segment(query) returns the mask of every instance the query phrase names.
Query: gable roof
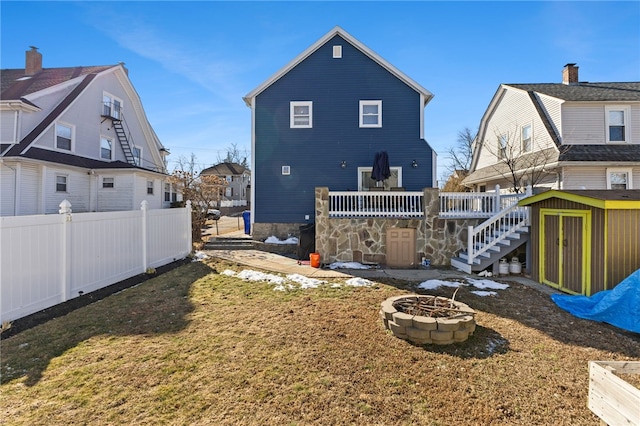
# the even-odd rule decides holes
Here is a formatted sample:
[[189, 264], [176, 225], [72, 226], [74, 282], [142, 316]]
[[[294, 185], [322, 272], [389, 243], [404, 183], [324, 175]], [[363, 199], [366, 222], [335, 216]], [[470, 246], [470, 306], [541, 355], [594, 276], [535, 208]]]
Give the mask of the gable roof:
[[360, 42], [340, 27], [336, 26], [303, 52], [279, 70], [263, 83], [243, 97], [243, 99], [248, 107], [251, 107], [252, 99], [254, 98], [304, 60], [335, 36], [338, 35], [348, 42], [360, 51], [400, 80], [424, 96], [424, 103], [425, 105], [432, 99], [434, 95], [398, 69], [385, 60], [372, 50]]
[[6, 69], [0, 70], [0, 100], [18, 100], [28, 95], [68, 81], [78, 77], [85, 76], [89, 74], [97, 74], [118, 65], [108, 65], [106, 66], [99, 66], [52, 68], [44, 68], [36, 74], [30, 76], [25, 74], [25, 69]]
[[247, 171], [247, 168], [237, 163], [225, 162], [216, 165], [202, 170], [201, 175], [216, 175], [220, 176], [237, 175], [241, 175]]
[[640, 82], [623, 82], [595, 83], [581, 82], [577, 84], [550, 83], [530, 84], [505, 84], [505, 85], [529, 92], [534, 92], [557, 98], [566, 101], [594, 102], [617, 101], [640, 101]]

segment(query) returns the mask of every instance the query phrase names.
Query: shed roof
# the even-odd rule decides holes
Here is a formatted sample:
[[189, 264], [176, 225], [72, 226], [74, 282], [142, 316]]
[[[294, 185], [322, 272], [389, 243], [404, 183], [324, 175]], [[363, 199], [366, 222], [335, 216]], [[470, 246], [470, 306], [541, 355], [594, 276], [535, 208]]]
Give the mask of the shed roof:
[[575, 202], [602, 209], [636, 209], [640, 210], [640, 190], [550, 190], [526, 198], [517, 203], [521, 206], [528, 206], [535, 203], [552, 198], [557, 198]]

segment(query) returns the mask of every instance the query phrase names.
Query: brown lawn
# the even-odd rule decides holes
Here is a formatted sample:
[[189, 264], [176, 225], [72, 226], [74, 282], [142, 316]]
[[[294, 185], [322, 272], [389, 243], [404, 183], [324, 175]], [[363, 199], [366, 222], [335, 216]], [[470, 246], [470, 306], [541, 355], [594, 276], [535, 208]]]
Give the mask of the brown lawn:
[[[389, 281], [362, 288], [323, 286], [319, 288], [284, 292], [273, 290], [274, 284], [250, 282], [218, 273], [230, 268], [239, 271], [246, 268], [217, 261], [191, 263], [44, 324], [22, 332], [1, 342], [1, 421], [7, 425], [127, 424], [216, 425], [454, 425], [593, 425], [599, 422], [587, 407], [589, 360], [640, 360], [640, 337], [603, 324], [577, 319], [556, 307], [546, 294], [516, 283], [496, 297], [478, 297], [461, 287], [455, 298], [476, 309], [477, 330], [467, 342], [453, 346], [414, 346], [391, 335], [378, 318], [379, 304], [389, 296], [406, 293], [409, 283]], [[451, 297], [452, 288], [429, 292]]]

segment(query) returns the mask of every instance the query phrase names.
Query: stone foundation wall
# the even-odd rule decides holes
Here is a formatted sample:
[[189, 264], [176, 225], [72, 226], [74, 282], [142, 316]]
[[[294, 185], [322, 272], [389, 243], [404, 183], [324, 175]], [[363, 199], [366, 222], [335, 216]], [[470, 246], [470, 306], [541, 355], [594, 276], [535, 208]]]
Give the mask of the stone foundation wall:
[[[331, 263], [335, 261], [386, 264], [386, 230], [391, 227], [406, 228], [416, 228], [416, 244], [417, 258], [427, 257], [433, 266], [450, 265], [450, 259], [466, 246], [468, 225], [475, 226], [481, 221], [477, 219], [458, 220], [438, 218], [439, 210], [439, 189], [428, 188], [424, 190], [424, 218], [401, 219], [391, 218], [329, 218], [329, 188], [321, 187], [315, 189], [316, 203], [316, 252], [320, 253], [322, 263]], [[300, 232], [296, 229], [296, 236]]]
[[290, 236], [300, 237], [300, 226], [307, 225], [307, 223], [253, 223], [251, 233], [252, 239], [256, 241], [265, 241], [269, 236], [274, 236], [281, 240], [285, 240]]

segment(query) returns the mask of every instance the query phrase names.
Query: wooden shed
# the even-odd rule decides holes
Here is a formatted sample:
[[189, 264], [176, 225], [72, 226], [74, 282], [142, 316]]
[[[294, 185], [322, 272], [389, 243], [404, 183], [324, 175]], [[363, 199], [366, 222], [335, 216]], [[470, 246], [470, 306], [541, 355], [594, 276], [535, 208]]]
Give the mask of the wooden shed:
[[531, 265], [527, 265], [533, 279], [568, 293], [590, 295], [605, 289], [611, 289], [640, 267], [640, 190], [551, 190], [520, 200], [519, 205], [531, 207], [531, 228], [530, 253]]

